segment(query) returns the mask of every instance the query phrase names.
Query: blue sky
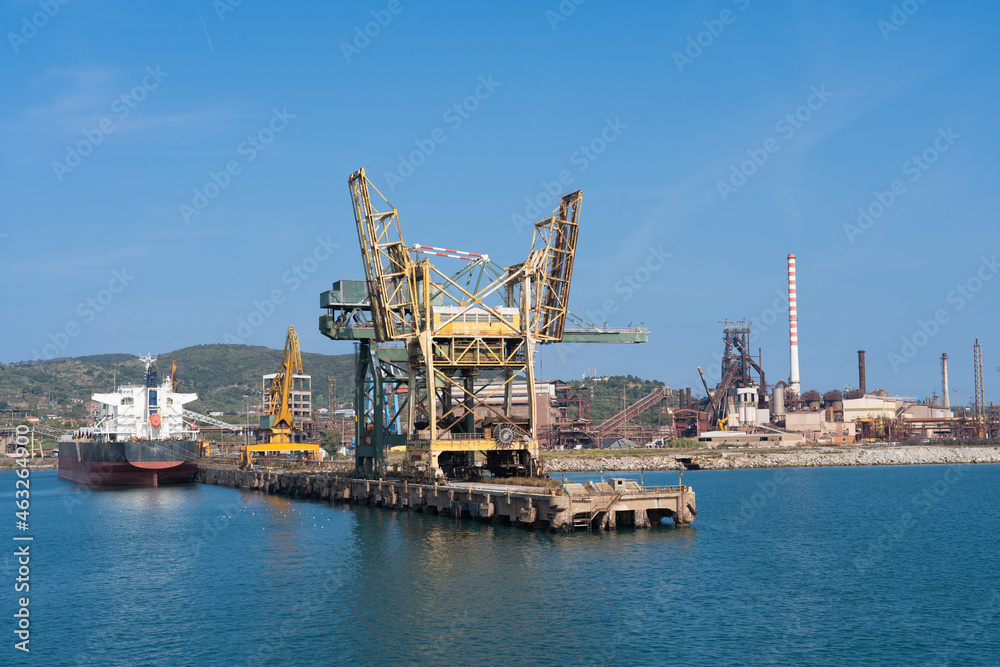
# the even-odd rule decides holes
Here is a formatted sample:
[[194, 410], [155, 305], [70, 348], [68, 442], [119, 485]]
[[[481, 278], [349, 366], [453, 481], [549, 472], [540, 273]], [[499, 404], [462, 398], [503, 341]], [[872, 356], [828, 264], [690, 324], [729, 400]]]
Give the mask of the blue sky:
[[[542, 376], [578, 377], [586, 369], [660, 379], [672, 387], [699, 386], [695, 366], [717, 372], [723, 319], [752, 318], [770, 381], [788, 374], [788, 333], [783, 304], [786, 254], [798, 256], [802, 388], [825, 390], [857, 384], [856, 349], [868, 350], [868, 384], [900, 395], [927, 396], [939, 388], [939, 354], [951, 356], [951, 384], [964, 404], [972, 394], [972, 345], [977, 336], [983, 345], [987, 400], [1000, 400], [996, 188], [1000, 9], [988, 2], [761, 2], [757, 0], [640, 3], [250, 2], [4, 2], [2, 5], [0, 277], [5, 307], [0, 362], [115, 352], [145, 353], [229, 340], [280, 348], [288, 326], [295, 326], [306, 351], [347, 354], [350, 344], [329, 342], [317, 332], [318, 296], [333, 280], [363, 276], [345, 179], [361, 165], [399, 210], [406, 241], [487, 253], [504, 266], [525, 259], [531, 234], [515, 225], [560, 177], [585, 193], [571, 309], [586, 318], [611, 301], [610, 325], [644, 324], [653, 331], [645, 346], [546, 347], [541, 357]], [[257, 309], [254, 328], [238, 327]]]

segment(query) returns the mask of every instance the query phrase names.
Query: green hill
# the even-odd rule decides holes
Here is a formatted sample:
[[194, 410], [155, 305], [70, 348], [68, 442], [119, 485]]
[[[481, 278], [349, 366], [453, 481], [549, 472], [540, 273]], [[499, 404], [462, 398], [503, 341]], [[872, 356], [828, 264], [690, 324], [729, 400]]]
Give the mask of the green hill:
[[[139, 383], [143, 380], [144, 367], [137, 356], [126, 354], [107, 354], [0, 365], [0, 411], [16, 408], [26, 409], [32, 414], [41, 416], [52, 413], [63, 419], [82, 418], [83, 404], [72, 399], [89, 401], [91, 393], [112, 391], [117, 377], [118, 384], [128, 381]], [[197, 412], [222, 411], [228, 416], [243, 410], [243, 396], [250, 396], [253, 408], [260, 405], [263, 374], [278, 372], [283, 351], [259, 346], [211, 344], [189, 347], [156, 355], [159, 375], [164, 378], [171, 373], [171, 357], [176, 359], [180, 392], [198, 392], [199, 399], [186, 406]], [[302, 352], [304, 373], [312, 376], [313, 409], [326, 407], [327, 375], [335, 377], [338, 404], [350, 403], [353, 395], [353, 354], [329, 355]]]
[[[665, 386], [663, 382], [646, 380], [630, 375], [589, 378], [585, 381], [568, 381], [566, 385], [575, 386], [584, 385], [590, 388], [592, 398], [591, 407], [593, 423], [598, 424], [622, 410], [624, 405], [630, 405], [652, 392], [655, 388]], [[654, 408], [646, 411], [630, 423], [636, 425], [647, 426], [668, 425], [671, 421], [665, 410], [661, 418], [660, 411]], [[671, 391], [667, 402], [671, 406], [677, 406], [677, 391]]]

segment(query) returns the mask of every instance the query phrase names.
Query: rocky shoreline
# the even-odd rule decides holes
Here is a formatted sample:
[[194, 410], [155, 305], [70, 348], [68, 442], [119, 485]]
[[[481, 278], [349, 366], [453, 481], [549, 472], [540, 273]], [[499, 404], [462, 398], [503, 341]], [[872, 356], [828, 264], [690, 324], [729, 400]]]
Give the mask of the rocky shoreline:
[[687, 466], [679, 460], [684, 458], [704, 470], [757, 468], [820, 467], [992, 463], [1000, 463], [1000, 447], [940, 446], [838, 447], [803, 447], [794, 451], [742, 450], [677, 453], [652, 456], [612, 456], [592, 458], [549, 455], [545, 457], [545, 469], [551, 473], [576, 472], [683, 470]]
[[[54, 469], [58, 468], [58, 461], [53, 459], [33, 458], [29, 460], [27, 467], [31, 469]], [[18, 459], [12, 458], [0, 459], [0, 470], [13, 470], [19, 468]]]

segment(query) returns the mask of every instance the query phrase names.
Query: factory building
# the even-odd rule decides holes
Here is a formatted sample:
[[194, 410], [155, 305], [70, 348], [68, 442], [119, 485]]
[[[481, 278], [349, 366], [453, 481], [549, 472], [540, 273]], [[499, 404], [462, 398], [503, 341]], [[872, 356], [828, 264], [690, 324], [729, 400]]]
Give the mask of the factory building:
[[[294, 374], [290, 400], [290, 407], [294, 416], [297, 421], [312, 420], [312, 412], [311, 375], [299, 374]], [[263, 375], [262, 385], [263, 405], [263, 414], [268, 413], [270, 406], [270, 387], [277, 373]]]
[[761, 407], [758, 395], [758, 389], [752, 385], [748, 387], [738, 387], [731, 391], [729, 414], [733, 415], [738, 423], [742, 426], [757, 426], [769, 424], [771, 420], [771, 408]]
[[749, 433], [741, 431], [707, 431], [700, 434], [696, 440], [711, 448], [722, 446], [771, 448], [801, 444], [803, 440], [802, 436], [797, 434], [771, 432], [767, 433]]
[[820, 444], [831, 444], [840, 445], [854, 442], [856, 433], [854, 421], [826, 421], [826, 410], [816, 409], [785, 413], [785, 430], [800, 434], [805, 442]]
[[861, 397], [843, 400], [844, 410], [844, 420], [852, 422], [856, 419], [895, 418], [897, 410], [904, 404], [903, 399], [889, 397], [885, 392], [877, 392], [873, 394], [867, 394]]

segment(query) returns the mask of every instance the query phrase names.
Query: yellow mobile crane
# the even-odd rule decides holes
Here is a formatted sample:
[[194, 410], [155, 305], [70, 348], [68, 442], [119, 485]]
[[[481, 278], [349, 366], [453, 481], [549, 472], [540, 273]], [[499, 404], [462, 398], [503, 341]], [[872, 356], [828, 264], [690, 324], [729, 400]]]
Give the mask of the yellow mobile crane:
[[292, 394], [294, 375], [303, 371], [298, 337], [293, 327], [289, 326], [281, 367], [271, 382], [268, 392], [269, 400], [267, 413], [261, 416], [260, 425], [264, 440], [264, 444], [246, 445], [241, 448], [241, 467], [246, 468], [252, 466], [252, 451], [297, 451], [318, 452], [319, 444], [295, 442], [296, 434], [302, 431], [296, 422], [292, 409]]

